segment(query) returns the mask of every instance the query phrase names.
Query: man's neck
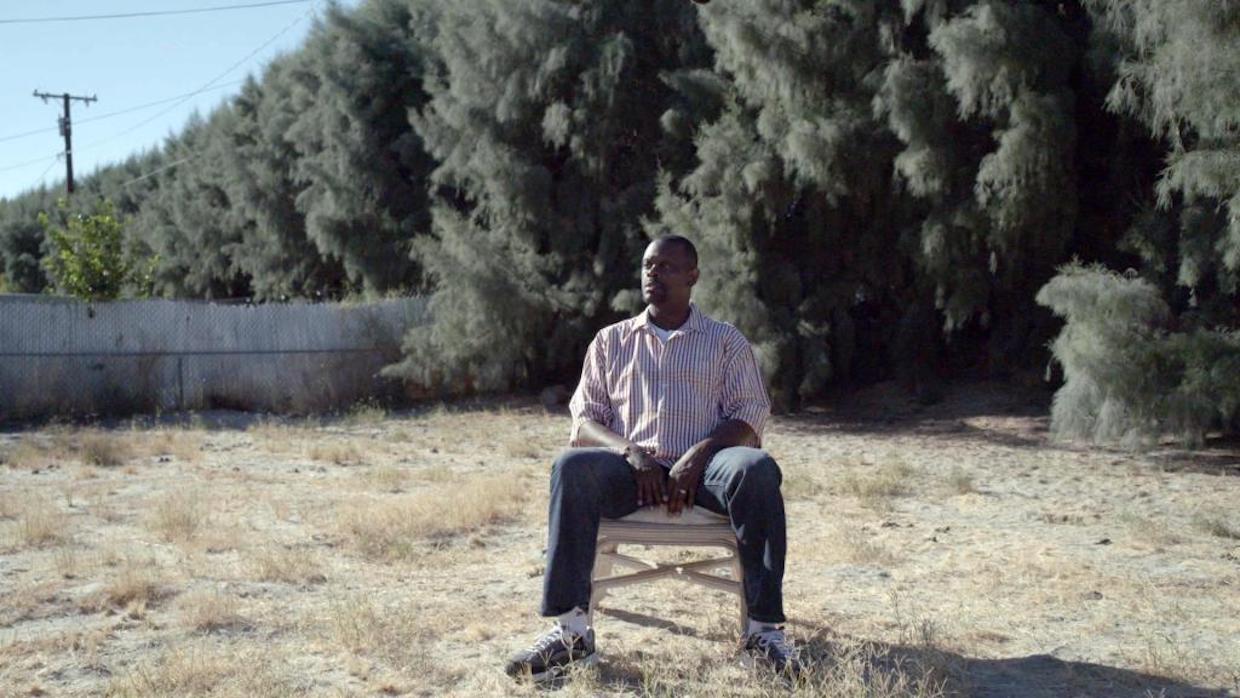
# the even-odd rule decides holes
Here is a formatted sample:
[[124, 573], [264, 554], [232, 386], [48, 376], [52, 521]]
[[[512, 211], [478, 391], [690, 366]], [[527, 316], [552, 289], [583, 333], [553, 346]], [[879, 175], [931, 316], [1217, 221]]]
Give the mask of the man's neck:
[[675, 330], [681, 327], [689, 318], [692, 308], [688, 305], [674, 308], [650, 305], [647, 310], [649, 320], [655, 325], [665, 330]]

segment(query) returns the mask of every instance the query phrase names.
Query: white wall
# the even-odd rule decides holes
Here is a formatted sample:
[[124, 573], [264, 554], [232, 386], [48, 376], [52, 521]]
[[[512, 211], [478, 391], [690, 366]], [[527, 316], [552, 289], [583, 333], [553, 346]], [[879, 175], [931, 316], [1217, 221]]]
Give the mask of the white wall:
[[225, 408], [289, 412], [319, 411], [400, 389], [390, 380], [378, 377], [379, 369], [399, 359], [401, 339], [406, 329], [425, 320], [424, 299], [399, 299], [366, 304], [307, 304], [225, 305], [188, 301], [148, 300], [89, 304], [71, 299], [0, 295], [0, 420], [57, 414]]

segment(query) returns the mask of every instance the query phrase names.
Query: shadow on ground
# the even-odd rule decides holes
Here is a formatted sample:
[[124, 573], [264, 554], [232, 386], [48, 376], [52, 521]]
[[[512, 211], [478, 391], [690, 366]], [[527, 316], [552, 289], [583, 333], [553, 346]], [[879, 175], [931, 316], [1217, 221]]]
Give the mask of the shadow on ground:
[[[781, 416], [779, 422], [782, 429], [795, 434], [905, 435], [1037, 450], [1087, 451], [1097, 453], [1113, 453], [1117, 459], [1129, 459], [1139, 454], [1133, 451], [1087, 443], [1060, 442], [1052, 438], [1049, 428], [1052, 393], [1046, 388], [999, 382], [961, 382], [948, 387], [942, 400], [933, 404], [922, 404], [893, 381], [871, 386], [795, 413]], [[1240, 436], [1211, 436], [1199, 448], [1189, 449], [1169, 440], [1141, 454], [1149, 463], [1165, 471], [1240, 476]]]
[[[793, 622], [789, 625], [815, 634], [800, 645], [811, 671], [811, 678], [800, 687], [815, 695], [831, 695], [833, 676], [861, 677], [866, 685], [890, 687], [904, 678], [930, 677], [933, 685], [943, 685], [945, 695], [962, 698], [1222, 698], [1238, 695], [1227, 690], [1203, 688], [1178, 680], [1095, 663], [1063, 660], [1046, 654], [994, 659], [975, 658], [935, 648], [883, 643], [834, 635], [812, 625]], [[599, 648], [604, 657], [598, 668], [601, 684], [642, 694], [650, 678], [641, 668], [643, 657], [607, 657], [605, 648]], [[692, 637], [702, 637], [721, 642], [734, 642], [734, 638], [698, 630], [639, 613], [602, 608], [598, 612], [616, 619]], [[687, 667], [683, 680], [691, 680], [693, 672], [707, 667]], [[770, 683], [774, 677], [767, 673], [755, 676], [755, 681]]]

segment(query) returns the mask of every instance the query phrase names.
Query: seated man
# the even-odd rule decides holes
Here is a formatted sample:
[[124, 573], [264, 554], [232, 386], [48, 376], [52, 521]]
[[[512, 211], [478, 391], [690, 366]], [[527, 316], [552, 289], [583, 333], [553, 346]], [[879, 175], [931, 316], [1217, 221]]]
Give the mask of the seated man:
[[593, 629], [586, 625], [600, 517], [621, 518], [644, 506], [664, 506], [674, 515], [695, 504], [728, 517], [737, 536], [750, 620], [744, 650], [781, 671], [795, 672], [800, 665], [783, 632], [782, 585], [785, 551], [785, 519], [778, 466], [759, 446], [770, 405], [750, 345], [735, 327], [707, 318], [689, 300], [698, 275], [696, 247], [682, 236], [668, 236], [649, 244], [643, 258], [643, 297], [649, 306], [642, 314], [600, 330], [587, 351], [580, 382], [570, 404], [573, 421], [569, 449], [556, 460], [551, 475], [547, 557], [541, 615], [557, 618], [553, 628], [510, 659], [505, 670], [512, 676], [532, 675], [536, 680], [560, 674], [571, 665], [592, 663], [596, 659]]

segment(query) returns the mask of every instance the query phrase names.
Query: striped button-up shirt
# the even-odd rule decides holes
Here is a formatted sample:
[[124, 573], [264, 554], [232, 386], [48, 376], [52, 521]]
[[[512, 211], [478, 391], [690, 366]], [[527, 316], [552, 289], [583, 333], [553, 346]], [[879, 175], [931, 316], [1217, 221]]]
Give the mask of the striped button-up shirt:
[[705, 438], [722, 422], [733, 418], [746, 422], [760, 439], [771, 407], [751, 348], [744, 336], [733, 325], [713, 320], [691, 305], [689, 319], [664, 342], [654, 333], [647, 312], [600, 330], [590, 345], [584, 361], [581, 379], [569, 405], [573, 421], [570, 446], [582, 446], [580, 426], [590, 419], [654, 453], [655, 459], [669, 466], [697, 442]]

